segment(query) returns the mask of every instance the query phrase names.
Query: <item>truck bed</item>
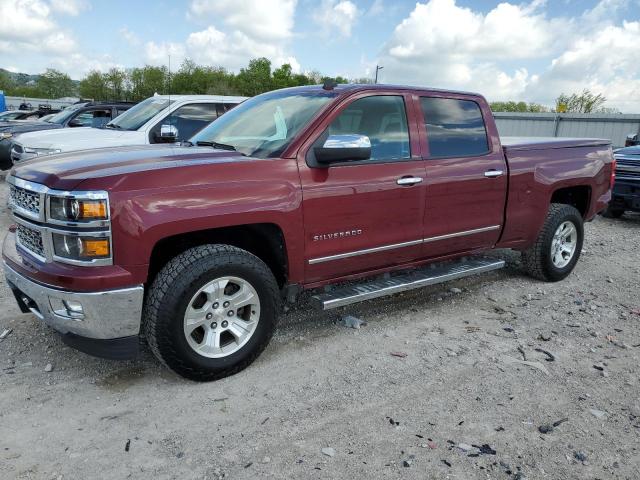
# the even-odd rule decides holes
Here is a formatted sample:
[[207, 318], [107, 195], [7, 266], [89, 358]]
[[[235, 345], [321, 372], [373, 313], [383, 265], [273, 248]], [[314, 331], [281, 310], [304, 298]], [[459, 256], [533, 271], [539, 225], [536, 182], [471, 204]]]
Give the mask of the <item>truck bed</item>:
[[584, 147], [601, 146], [609, 145], [611, 141], [606, 139], [588, 138], [568, 138], [546, 137], [500, 137], [501, 143], [505, 152], [519, 150], [532, 150]]

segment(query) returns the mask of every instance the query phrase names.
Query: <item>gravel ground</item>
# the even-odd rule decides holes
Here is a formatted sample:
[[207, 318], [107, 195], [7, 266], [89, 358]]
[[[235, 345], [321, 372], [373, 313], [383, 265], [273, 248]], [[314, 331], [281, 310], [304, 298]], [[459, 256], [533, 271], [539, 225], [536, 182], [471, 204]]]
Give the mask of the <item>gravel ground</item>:
[[[638, 371], [640, 352], [640, 283], [639, 214], [616, 220], [598, 218], [586, 227], [585, 251], [574, 273], [562, 283], [544, 284], [522, 275], [518, 255], [504, 250], [495, 253], [508, 261], [505, 270], [325, 313], [312, 312], [304, 298], [282, 318], [278, 333], [263, 355], [250, 368], [233, 377], [209, 384], [189, 383], [161, 367], [147, 351], [139, 360], [125, 363], [96, 359], [67, 348], [55, 333], [31, 315], [20, 314], [3, 280], [0, 286], [0, 331], [13, 330], [0, 344], [0, 478], [41, 479], [129, 478], [184, 479], [322, 478], [483, 479], [640, 479], [640, 387]], [[345, 328], [336, 321], [346, 313], [368, 322], [360, 329]], [[5, 232], [10, 220], [2, 208], [0, 229]], [[6, 184], [1, 183], [0, 202], [6, 203]]]

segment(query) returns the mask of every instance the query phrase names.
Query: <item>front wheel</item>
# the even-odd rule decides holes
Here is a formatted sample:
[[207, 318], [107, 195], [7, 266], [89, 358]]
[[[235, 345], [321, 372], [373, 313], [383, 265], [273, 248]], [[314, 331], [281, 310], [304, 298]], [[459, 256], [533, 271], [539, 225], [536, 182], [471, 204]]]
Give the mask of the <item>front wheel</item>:
[[523, 263], [529, 275], [544, 281], [553, 282], [561, 280], [568, 276], [574, 268], [579, 258], [582, 249], [584, 234], [582, 216], [575, 207], [563, 204], [551, 204], [544, 224], [533, 246], [522, 253]]
[[216, 380], [236, 373], [250, 365], [264, 349], [272, 337], [277, 321], [279, 306], [278, 285], [271, 271], [260, 259], [246, 251], [228, 245], [204, 245], [187, 250], [167, 263], [156, 277], [146, 299], [143, 317], [143, 327], [149, 346], [158, 359], [181, 376], [198, 381]]

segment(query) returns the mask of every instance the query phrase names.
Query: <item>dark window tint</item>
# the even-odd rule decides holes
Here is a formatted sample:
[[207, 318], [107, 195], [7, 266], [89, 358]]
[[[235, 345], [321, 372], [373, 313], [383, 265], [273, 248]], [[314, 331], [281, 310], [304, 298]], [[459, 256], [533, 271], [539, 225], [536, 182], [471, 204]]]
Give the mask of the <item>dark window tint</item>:
[[473, 101], [445, 98], [421, 97], [421, 102], [427, 134], [429, 149], [431, 157], [458, 157], [484, 155], [489, 151], [485, 126], [479, 105]]
[[328, 135], [357, 134], [368, 136], [371, 142], [371, 159], [374, 160], [410, 158], [409, 138], [405, 108], [403, 97], [397, 96], [372, 96], [359, 99], [348, 105], [332, 123], [328, 130]]
[[228, 103], [218, 103], [220, 104], [216, 104], [218, 116], [219, 116], [230, 110], [238, 104]]
[[212, 103], [203, 103], [201, 104], [191, 104], [180, 107], [162, 120], [151, 130], [151, 141], [154, 141], [155, 136], [160, 133], [161, 125], [172, 125], [176, 127], [178, 131], [178, 141], [187, 140], [216, 119], [218, 116], [216, 104]]
[[111, 120], [111, 109], [96, 109], [92, 110], [87, 110], [82, 112], [73, 118], [68, 126], [79, 127], [77, 126], [100, 128], [102, 127]]

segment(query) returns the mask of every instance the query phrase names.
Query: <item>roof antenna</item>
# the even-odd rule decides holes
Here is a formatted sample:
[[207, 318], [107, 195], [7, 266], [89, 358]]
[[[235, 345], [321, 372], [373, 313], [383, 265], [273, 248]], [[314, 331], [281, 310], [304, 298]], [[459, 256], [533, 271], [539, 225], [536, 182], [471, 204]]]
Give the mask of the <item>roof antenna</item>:
[[168, 57], [168, 94], [169, 106], [171, 103], [171, 56], [169, 52]]
[[324, 90], [332, 90], [338, 85], [334, 79], [330, 78], [324, 80], [323, 87]]

